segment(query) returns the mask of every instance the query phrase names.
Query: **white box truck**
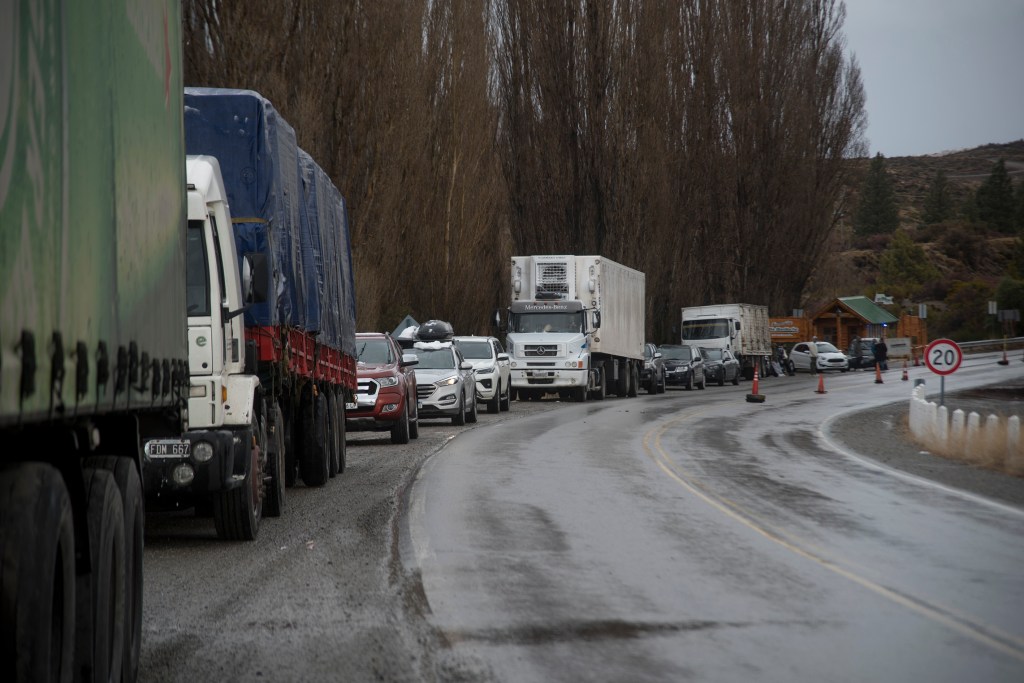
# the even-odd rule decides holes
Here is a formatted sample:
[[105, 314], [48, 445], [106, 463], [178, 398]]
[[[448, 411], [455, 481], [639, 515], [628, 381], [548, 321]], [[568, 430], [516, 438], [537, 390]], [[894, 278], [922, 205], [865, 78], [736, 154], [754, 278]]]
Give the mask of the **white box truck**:
[[513, 257], [511, 263], [511, 283], [512, 299], [509, 309], [507, 343], [512, 365], [512, 388], [518, 399], [538, 398], [549, 392], [583, 401], [590, 397], [601, 400], [608, 392], [635, 398], [642, 366], [645, 328], [645, 275], [640, 272], [599, 256], [534, 255]]
[[682, 308], [681, 325], [681, 340], [684, 345], [697, 346], [705, 348], [722, 348], [730, 350], [740, 361], [745, 379], [752, 380], [755, 366], [762, 377], [766, 370], [766, 360], [772, 354], [768, 312], [767, 306], [747, 304], [722, 304]]

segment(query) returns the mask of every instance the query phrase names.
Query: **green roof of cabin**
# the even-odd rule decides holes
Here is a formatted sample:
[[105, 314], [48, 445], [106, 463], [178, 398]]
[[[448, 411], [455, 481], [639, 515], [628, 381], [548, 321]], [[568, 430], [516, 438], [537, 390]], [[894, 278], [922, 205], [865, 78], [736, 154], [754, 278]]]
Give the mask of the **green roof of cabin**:
[[889, 312], [875, 304], [872, 300], [864, 296], [853, 296], [851, 297], [841, 297], [837, 300], [853, 311], [867, 322], [871, 324], [894, 323], [898, 322], [898, 318]]

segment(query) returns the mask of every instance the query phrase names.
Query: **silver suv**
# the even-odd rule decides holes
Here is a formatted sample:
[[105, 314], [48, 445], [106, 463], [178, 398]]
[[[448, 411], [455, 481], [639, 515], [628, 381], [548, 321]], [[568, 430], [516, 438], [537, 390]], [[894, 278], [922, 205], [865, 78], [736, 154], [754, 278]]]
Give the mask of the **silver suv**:
[[509, 410], [510, 404], [510, 360], [497, 338], [486, 336], [457, 336], [453, 339], [455, 346], [459, 349], [466, 360], [473, 364], [475, 370], [477, 399], [485, 403], [489, 413], [496, 413]]
[[418, 412], [420, 418], [451, 417], [452, 423], [458, 425], [477, 421], [477, 410], [475, 376], [473, 366], [450, 341], [415, 342], [410, 352], [416, 355], [418, 362], [416, 369]]

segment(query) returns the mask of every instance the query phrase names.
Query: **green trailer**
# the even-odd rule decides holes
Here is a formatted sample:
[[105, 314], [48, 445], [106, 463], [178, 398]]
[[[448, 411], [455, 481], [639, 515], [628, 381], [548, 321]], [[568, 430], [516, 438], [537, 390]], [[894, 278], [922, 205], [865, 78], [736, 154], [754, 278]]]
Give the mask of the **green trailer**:
[[7, 680], [117, 679], [136, 680], [141, 628], [143, 508], [139, 471], [139, 435], [151, 421], [180, 421], [188, 385], [184, 226], [185, 214], [180, 17], [179, 0], [69, 2], [54, 0], [0, 0], [0, 417], [0, 678]]

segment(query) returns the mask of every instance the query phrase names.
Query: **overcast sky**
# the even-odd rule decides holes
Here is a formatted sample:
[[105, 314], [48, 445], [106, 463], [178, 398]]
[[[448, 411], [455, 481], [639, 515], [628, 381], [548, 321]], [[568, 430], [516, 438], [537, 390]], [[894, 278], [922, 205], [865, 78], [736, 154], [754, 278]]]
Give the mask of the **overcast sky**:
[[988, 143], [1005, 143], [1024, 138], [1024, 0], [846, 0], [847, 16], [845, 26], [848, 50], [854, 53], [860, 65], [866, 93], [870, 155], [880, 152], [887, 157], [927, 154], [978, 146]]

